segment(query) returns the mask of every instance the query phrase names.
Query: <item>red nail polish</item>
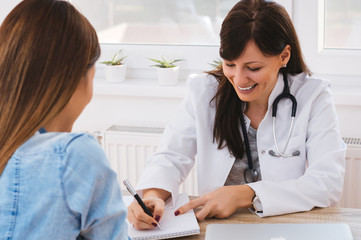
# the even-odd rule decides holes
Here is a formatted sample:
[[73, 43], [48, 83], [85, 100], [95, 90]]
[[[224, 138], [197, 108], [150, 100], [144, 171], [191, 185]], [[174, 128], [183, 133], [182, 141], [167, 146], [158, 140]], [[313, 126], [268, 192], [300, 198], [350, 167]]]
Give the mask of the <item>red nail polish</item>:
[[158, 214], [155, 218], [155, 219], [158, 223], [160, 219], [160, 216]]
[[156, 227], [157, 227], [157, 224], [156, 223], [152, 223], [153, 226]]
[[178, 210], [174, 213], [176, 217], [178, 215], [180, 214], [180, 211]]

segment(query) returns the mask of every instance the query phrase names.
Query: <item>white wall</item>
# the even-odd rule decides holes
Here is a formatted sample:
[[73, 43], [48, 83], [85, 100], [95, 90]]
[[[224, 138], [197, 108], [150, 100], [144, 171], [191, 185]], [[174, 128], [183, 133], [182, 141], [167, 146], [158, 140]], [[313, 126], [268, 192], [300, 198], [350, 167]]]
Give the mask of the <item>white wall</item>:
[[106, 129], [114, 124], [128, 124], [158, 126], [164, 127], [172, 118], [175, 114], [178, 106], [182, 98], [165, 98], [151, 97], [129, 96], [117, 96], [95, 95], [91, 102], [83, 112], [74, 125], [74, 131], [86, 131], [90, 132], [107, 130]]
[[0, 4], [0, 23], [2, 23], [5, 18], [8, 14], [17, 4], [21, 2], [20, 0], [2, 0]]
[[[92, 101], [78, 119], [74, 127], [74, 131], [87, 131], [91, 132], [98, 131], [102, 131], [114, 124], [134, 124], [158, 126], [164, 126], [173, 118], [177, 111], [177, 108], [181, 101], [184, 94], [184, 79], [177, 87], [167, 87], [157, 86], [156, 80], [151, 80], [154, 86], [153, 93], [157, 87], [166, 91], [175, 93], [165, 96], [164, 92], [154, 96], [150, 93], [145, 92], [140, 86], [137, 94], [132, 93], [128, 90], [125, 92], [118, 91], [118, 95], [114, 94], [108, 95], [103, 91], [101, 93], [98, 89], [105, 86], [100, 83], [95, 83], [96, 90]], [[354, 97], [351, 92], [344, 92], [336, 88], [334, 94], [340, 126], [341, 133], [343, 137], [361, 137], [361, 101], [356, 93]], [[112, 85], [119, 89], [125, 88], [129, 88], [129, 81], [137, 81], [135, 80], [126, 80], [127, 82]]]
[[343, 137], [350, 137], [361, 138], [361, 106], [352, 106], [340, 105], [336, 105], [336, 109], [338, 114], [340, 126], [341, 133]]

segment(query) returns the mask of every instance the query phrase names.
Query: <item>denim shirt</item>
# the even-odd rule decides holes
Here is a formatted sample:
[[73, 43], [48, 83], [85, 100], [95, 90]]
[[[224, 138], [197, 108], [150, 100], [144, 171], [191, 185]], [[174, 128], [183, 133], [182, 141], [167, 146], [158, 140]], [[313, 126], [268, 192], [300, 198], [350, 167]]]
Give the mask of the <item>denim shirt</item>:
[[0, 178], [0, 240], [25, 239], [108, 239], [128, 239], [126, 219], [127, 211], [123, 201], [116, 174], [109, 166], [105, 153], [94, 138], [86, 134], [64, 133], [47, 133], [41, 134], [37, 133], [16, 150], [8, 162]]

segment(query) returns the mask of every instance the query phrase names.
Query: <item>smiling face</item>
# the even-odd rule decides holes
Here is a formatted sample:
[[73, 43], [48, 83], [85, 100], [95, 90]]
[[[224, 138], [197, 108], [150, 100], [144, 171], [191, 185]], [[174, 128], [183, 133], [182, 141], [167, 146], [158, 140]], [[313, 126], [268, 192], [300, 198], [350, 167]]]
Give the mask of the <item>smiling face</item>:
[[272, 56], [265, 56], [253, 42], [249, 42], [244, 51], [237, 59], [231, 61], [223, 59], [223, 72], [233, 86], [239, 98], [244, 101], [250, 104], [255, 103], [255, 104], [267, 107], [270, 94], [277, 82], [279, 70], [282, 66], [288, 62], [290, 55], [290, 47], [288, 44], [280, 55]]

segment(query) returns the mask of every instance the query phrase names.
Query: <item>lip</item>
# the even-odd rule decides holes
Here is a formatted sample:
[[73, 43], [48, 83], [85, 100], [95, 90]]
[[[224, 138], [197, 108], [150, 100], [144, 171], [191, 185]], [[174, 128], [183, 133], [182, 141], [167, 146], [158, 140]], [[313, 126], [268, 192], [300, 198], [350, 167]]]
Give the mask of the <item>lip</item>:
[[258, 84], [256, 84], [246, 87], [242, 88], [238, 86], [237, 87], [238, 90], [242, 93], [246, 94], [251, 92], [256, 88]]

